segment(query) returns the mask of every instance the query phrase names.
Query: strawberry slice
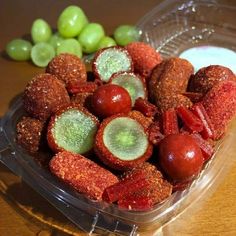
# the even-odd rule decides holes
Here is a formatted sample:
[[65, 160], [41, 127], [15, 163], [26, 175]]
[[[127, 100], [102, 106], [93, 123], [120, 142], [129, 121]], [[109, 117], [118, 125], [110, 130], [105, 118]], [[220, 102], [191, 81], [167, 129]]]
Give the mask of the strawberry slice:
[[137, 171], [127, 176], [123, 179], [117, 183], [105, 189], [105, 190], [102, 197], [104, 201], [111, 203], [124, 198], [127, 196], [131, 195], [138, 190], [144, 187], [149, 185], [148, 181], [146, 179], [146, 174], [142, 171]]
[[178, 121], [177, 118], [176, 111], [172, 108], [166, 111], [162, 114], [163, 130], [164, 135], [176, 134], [179, 133]]
[[187, 108], [183, 106], [181, 106], [177, 108], [177, 113], [178, 115], [184, 123], [191, 131], [196, 132], [201, 132], [203, 129], [203, 124], [201, 120], [192, 112]]
[[192, 136], [195, 140], [199, 146], [203, 154], [204, 160], [205, 161], [209, 160], [212, 156], [214, 152], [214, 150], [210, 143], [203, 139], [200, 134], [195, 133], [193, 134], [192, 135]]
[[204, 139], [213, 138], [214, 136], [214, 129], [212, 124], [210, 120], [208, 115], [207, 114], [205, 109], [202, 104], [203, 103], [197, 103], [193, 105], [192, 108], [193, 113], [201, 120], [203, 125], [203, 129], [201, 133], [201, 134]]
[[134, 105], [134, 109], [139, 111], [143, 114], [148, 117], [154, 117], [155, 115], [158, 111], [157, 107], [149, 102], [147, 102], [149, 101], [140, 97], [137, 99], [136, 100]]
[[134, 210], [148, 210], [152, 208], [154, 204], [153, 203], [152, 199], [151, 199], [147, 196], [137, 196], [131, 195], [133, 196], [128, 196], [127, 198], [121, 199], [118, 202], [118, 206], [123, 209]]

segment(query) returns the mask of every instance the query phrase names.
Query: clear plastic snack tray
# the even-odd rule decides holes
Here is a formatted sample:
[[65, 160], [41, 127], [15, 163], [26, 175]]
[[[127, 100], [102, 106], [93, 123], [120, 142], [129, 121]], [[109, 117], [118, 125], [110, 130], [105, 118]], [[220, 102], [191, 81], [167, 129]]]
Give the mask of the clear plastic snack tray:
[[[121, 210], [115, 205], [109, 205], [105, 203], [99, 203], [92, 201], [65, 185], [54, 176], [44, 167], [40, 165], [26, 152], [15, 142], [15, 130], [16, 124], [23, 113], [21, 97], [14, 102], [0, 122], [0, 161], [10, 169], [44, 197], [80, 228], [86, 232], [91, 233], [95, 232], [100, 234], [110, 232], [120, 235], [136, 235], [143, 232], [153, 235], [164, 225], [171, 221], [191, 205], [197, 201], [208, 192], [217, 182], [223, 178], [224, 174], [228, 168], [233, 162], [229, 157], [227, 153], [235, 141], [236, 137], [236, 121], [231, 124], [225, 137], [219, 144], [213, 158], [206, 165], [199, 176], [192, 184], [189, 188], [183, 191], [178, 191], [173, 194], [164, 202], [155, 206], [152, 210], [146, 211], [129, 211]], [[235, 51], [236, 47], [236, 33], [235, 16], [236, 8], [220, 4], [215, 1], [173, 1], [165, 1], [156, 7], [139, 21], [137, 25], [141, 32], [141, 40], [149, 43], [160, 51], [163, 57], [177, 56], [184, 50], [199, 45], [213, 45], [227, 48]]]

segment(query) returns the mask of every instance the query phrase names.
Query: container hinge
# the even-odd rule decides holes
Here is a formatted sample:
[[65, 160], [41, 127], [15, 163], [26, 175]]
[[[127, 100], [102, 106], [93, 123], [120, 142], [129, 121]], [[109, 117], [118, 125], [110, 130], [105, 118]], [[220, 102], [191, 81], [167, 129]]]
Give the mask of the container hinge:
[[89, 235], [92, 235], [92, 233], [96, 233], [100, 235], [105, 235], [111, 233], [116, 234], [114, 235], [131, 236], [136, 236], [138, 227], [137, 226], [133, 224], [129, 224], [113, 218], [113, 217], [108, 215], [104, 215], [100, 212], [97, 212], [94, 218], [94, 219], [93, 223], [91, 227], [91, 232], [90, 230]]

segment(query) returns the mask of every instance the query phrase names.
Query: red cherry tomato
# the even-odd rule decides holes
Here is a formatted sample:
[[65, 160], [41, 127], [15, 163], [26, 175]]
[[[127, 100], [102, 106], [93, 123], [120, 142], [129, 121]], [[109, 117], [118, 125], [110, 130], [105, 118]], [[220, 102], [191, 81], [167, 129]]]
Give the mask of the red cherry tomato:
[[103, 118], [119, 113], [128, 113], [131, 109], [132, 104], [131, 99], [129, 93], [125, 89], [120, 86], [112, 84], [109, 84], [101, 86], [93, 93], [91, 100], [91, 105], [92, 109], [95, 114], [96, 115], [102, 118]]
[[164, 172], [174, 181], [185, 182], [194, 179], [198, 175], [202, 168], [204, 160], [202, 153], [199, 147], [194, 139], [190, 135], [186, 134], [171, 134], [164, 138], [160, 143], [159, 148], [159, 152], [160, 164]]

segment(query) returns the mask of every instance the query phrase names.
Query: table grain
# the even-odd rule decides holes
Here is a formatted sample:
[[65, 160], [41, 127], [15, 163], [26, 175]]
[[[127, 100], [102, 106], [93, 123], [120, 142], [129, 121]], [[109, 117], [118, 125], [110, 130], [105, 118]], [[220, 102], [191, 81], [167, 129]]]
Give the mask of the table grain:
[[[43, 70], [34, 66], [29, 62], [14, 62], [8, 59], [4, 53], [4, 49], [7, 42], [14, 38], [28, 37], [33, 20], [37, 18], [42, 18], [48, 21], [55, 29], [58, 15], [66, 6], [73, 4], [81, 6], [87, 14], [90, 21], [101, 23], [105, 28], [107, 34], [111, 34], [118, 25], [123, 24], [134, 24], [142, 16], [161, 1], [155, 0], [133, 0], [129, 1], [121, 0], [100, 0], [86, 1], [78, 0], [76, 1], [68, 0], [0, 0], [0, 21], [1, 25], [0, 32], [0, 116], [4, 115], [10, 104], [17, 95], [22, 92], [27, 82], [36, 74], [43, 71]], [[236, 160], [233, 165], [212, 195], [200, 202], [183, 214], [172, 223], [163, 229], [164, 235], [191, 235], [196, 236], [203, 235], [236, 236]], [[29, 215], [22, 211], [15, 201], [27, 198], [27, 206], [35, 211], [38, 209], [43, 209], [43, 214], [48, 215], [48, 219], [54, 218], [69, 226], [73, 230], [74, 226], [46, 201], [42, 198], [4, 166], [0, 163], [0, 175], [12, 181], [12, 187], [11, 192], [4, 194], [0, 193], [0, 236], [6, 236], [17, 235], [27, 236], [40, 235], [38, 236], [57, 235], [63, 236], [68, 234], [62, 230], [53, 228]], [[231, 156], [232, 159], [236, 159], [236, 152], [230, 151], [226, 154]], [[77, 229], [73, 233], [79, 235], [86, 235]], [[221, 1], [229, 4], [236, 5], [235, 1]]]

